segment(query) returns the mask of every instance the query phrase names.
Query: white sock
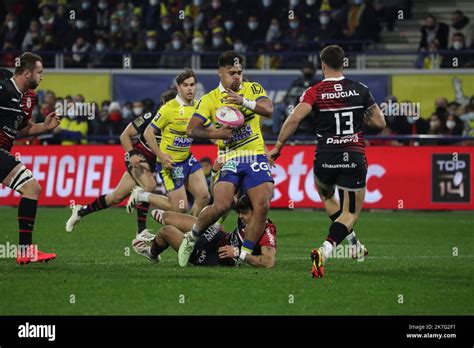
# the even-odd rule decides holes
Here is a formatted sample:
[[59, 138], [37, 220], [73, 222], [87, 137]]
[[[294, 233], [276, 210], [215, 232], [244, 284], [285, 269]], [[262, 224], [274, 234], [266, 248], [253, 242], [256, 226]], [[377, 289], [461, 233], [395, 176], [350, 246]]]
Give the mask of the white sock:
[[324, 241], [321, 248], [323, 255], [323, 256], [325, 260], [328, 259], [333, 249], [333, 244], [328, 241]]
[[359, 244], [358, 243], [358, 241], [356, 237], [355, 230], [345, 237], [345, 238], [351, 246]]
[[149, 202], [149, 197], [151, 193], [149, 192], [145, 192], [143, 191], [138, 193], [138, 200], [141, 202]]

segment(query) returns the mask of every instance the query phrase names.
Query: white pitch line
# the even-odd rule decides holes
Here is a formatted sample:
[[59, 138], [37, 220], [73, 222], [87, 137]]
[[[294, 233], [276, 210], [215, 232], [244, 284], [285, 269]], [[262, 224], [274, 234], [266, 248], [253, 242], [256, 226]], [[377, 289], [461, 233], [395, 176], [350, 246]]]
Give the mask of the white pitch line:
[[[459, 258], [473, 258], [474, 256], [474, 255], [469, 255], [447, 256], [434, 256], [421, 255], [417, 256], [368, 256], [364, 258], [367, 259], [438, 259]], [[278, 258], [277, 256], [277, 260], [284, 261], [293, 261], [308, 260], [310, 259], [309, 255], [308, 257], [286, 258]], [[329, 259], [342, 259], [339, 257], [332, 257]]]

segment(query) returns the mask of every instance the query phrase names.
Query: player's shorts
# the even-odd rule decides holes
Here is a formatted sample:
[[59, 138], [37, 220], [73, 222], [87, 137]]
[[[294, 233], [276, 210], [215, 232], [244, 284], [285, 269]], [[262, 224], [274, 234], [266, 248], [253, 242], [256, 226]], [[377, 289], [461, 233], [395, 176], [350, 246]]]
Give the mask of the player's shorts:
[[161, 163], [158, 162], [156, 165], [156, 171], [158, 172], [167, 192], [172, 192], [170, 191], [176, 190], [183, 186], [188, 177], [195, 172], [202, 168], [200, 163], [191, 153], [188, 158], [181, 162], [174, 163], [172, 169], [167, 169], [163, 167]]
[[246, 193], [250, 189], [267, 182], [275, 183], [274, 182], [268, 161], [266, 155], [257, 155], [254, 161], [241, 162], [231, 159], [226, 162], [220, 171], [216, 183], [223, 181], [232, 183], [239, 189], [241, 189], [242, 193]]
[[315, 176], [315, 181], [319, 186], [328, 191], [332, 191], [336, 185], [338, 188], [356, 191], [365, 188], [367, 171], [367, 161], [364, 153], [354, 152], [336, 152], [325, 151], [321, 152], [317, 152], [315, 156], [313, 171]]
[[0, 148], [0, 183], [4, 181], [4, 180], [8, 175], [17, 165], [21, 163], [21, 162], [16, 159], [12, 154], [5, 150]]
[[[133, 149], [137, 151], [140, 158], [140, 162], [148, 164], [152, 172], [154, 171], [156, 160], [156, 156], [150, 151], [139, 141], [138, 142], [134, 144]], [[126, 167], [128, 172], [131, 173], [132, 167], [130, 163], [130, 157], [128, 152], [126, 152], [124, 158]]]
[[0, 148], [0, 183], [4, 181], [5, 179], [15, 167], [21, 164], [21, 167], [17, 171], [10, 181], [5, 183], [8, 187], [18, 192], [22, 192], [19, 190], [29, 181], [34, 179], [33, 174], [28, 168], [19, 161], [10, 153], [4, 149]]
[[218, 248], [223, 244], [222, 239], [225, 237], [226, 233], [212, 226], [211, 225], [204, 233], [196, 242], [195, 247], [190, 257], [189, 262], [194, 265], [205, 266], [216, 266], [220, 264], [218, 253]]

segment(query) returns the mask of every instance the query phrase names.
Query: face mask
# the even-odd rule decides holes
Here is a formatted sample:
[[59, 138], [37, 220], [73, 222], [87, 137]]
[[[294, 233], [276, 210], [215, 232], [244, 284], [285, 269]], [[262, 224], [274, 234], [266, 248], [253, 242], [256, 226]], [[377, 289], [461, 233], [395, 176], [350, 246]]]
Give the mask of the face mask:
[[226, 30], [230, 31], [233, 27], [234, 25], [233, 21], [225, 21], [224, 24], [224, 28], [225, 26]]
[[195, 44], [191, 47], [193, 47], [193, 51], [196, 52], [201, 52], [202, 48], [202, 45], [198, 44]]
[[463, 48], [463, 43], [459, 41], [454, 41], [453, 43], [453, 47], [455, 50], [459, 50]]
[[149, 2], [150, 6], [154, 6], [158, 4], [158, 0], [149, 0]]
[[11, 31], [14, 27], [15, 29], [16, 23], [15, 21], [14, 21], [8, 21], [7, 24], [8, 27]]
[[330, 19], [328, 16], [321, 16], [320, 19], [320, 23], [323, 25], [327, 25], [329, 23]]
[[451, 120], [449, 120], [446, 122], [446, 126], [448, 129], [452, 129], [454, 128], [456, 124], [455, 121]]
[[179, 50], [181, 48], [182, 44], [180, 40], [173, 40], [172, 42], [172, 46], [174, 50]]
[[234, 44], [234, 50], [238, 52], [242, 52], [244, 49], [244, 48], [243, 44], [239, 43], [235, 43], [237, 44]]
[[253, 22], [248, 22], [248, 28], [253, 31], [254, 30], [256, 30], [258, 26], [258, 22], [255, 22], [251, 21]]
[[274, 33], [278, 32], [279, 28], [278, 25], [272, 25], [270, 26], [270, 30], [273, 34]]
[[109, 108], [109, 106], [108, 105], [104, 105], [102, 108], [102, 109], [104, 112], [108, 112]]
[[183, 27], [184, 29], [189, 31], [191, 28], [192, 30], [193, 24], [189, 22], [185, 22], [184, 24], [183, 22]]
[[90, 8], [90, 3], [88, 2], [84, 2], [81, 4], [81, 8], [84, 10], [86, 10]]
[[131, 28], [138, 28], [139, 26], [139, 21], [135, 20], [132, 20], [130, 23]]
[[100, 52], [104, 50], [105, 48], [105, 47], [104, 43], [97, 43], [96, 46], [96, 51], [99, 51]]
[[265, 7], [270, 7], [272, 3], [272, 0], [262, 0], [262, 5]]
[[162, 29], [166, 31], [170, 29], [171, 28], [171, 24], [162, 24]]
[[103, 10], [107, 8], [108, 7], [108, 3], [106, 2], [99, 2], [98, 5], [99, 9]]
[[439, 127], [439, 121], [430, 121], [430, 127], [434, 129], [435, 128]]
[[299, 25], [299, 22], [293, 21], [294, 22], [290, 22], [289, 25], [291, 29], [297, 29]]
[[290, 7], [294, 7], [298, 5], [299, 1], [300, 0], [290, 0]]
[[356, 5], [361, 5], [363, 2], [363, 0], [353, 0], [353, 4]]
[[156, 45], [156, 41], [152, 40], [147, 40], [146, 43], [147, 49], [151, 50], [155, 49]]
[[407, 117], [407, 122], [410, 124], [415, 124], [417, 120], [415, 117]]
[[127, 108], [123, 108], [122, 110], [122, 114], [124, 118], [128, 118], [132, 116], [132, 110], [131, 110]]
[[314, 5], [316, 1], [314, 0], [306, 0], [306, 4], [309, 6], [313, 6]]
[[111, 27], [111, 32], [115, 33], [116, 32], [117, 32], [119, 28], [117, 24], [112, 24]]
[[194, 5], [199, 7], [201, 4], [201, 0], [194, 0], [193, 3]]
[[213, 38], [212, 41], [214, 47], [220, 47], [222, 45], [223, 41], [223, 39], [221, 38]]
[[76, 27], [77, 29], [81, 29], [85, 27], [86, 25], [84, 21], [82, 21], [78, 20], [77, 22], [76, 20]]
[[143, 111], [143, 107], [134, 107], [133, 110], [133, 112], [135, 116], [139, 116], [141, 115]]

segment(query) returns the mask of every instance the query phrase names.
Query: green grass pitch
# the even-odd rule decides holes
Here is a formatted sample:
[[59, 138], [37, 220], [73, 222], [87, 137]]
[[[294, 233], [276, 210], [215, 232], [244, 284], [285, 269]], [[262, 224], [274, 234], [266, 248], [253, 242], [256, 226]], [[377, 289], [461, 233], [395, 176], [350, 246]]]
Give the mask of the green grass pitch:
[[[119, 315], [132, 314], [155, 315], [254, 315], [412, 315], [416, 314], [441, 315], [474, 314], [474, 301], [472, 296], [474, 251], [473, 212], [363, 212], [355, 231], [369, 250], [369, 257], [362, 262], [346, 259], [332, 259], [326, 265], [326, 277], [322, 279], [311, 279], [309, 255], [311, 248], [320, 245], [327, 233], [329, 220], [322, 211], [294, 211], [272, 210], [270, 216], [277, 226], [277, 263], [274, 269], [199, 267], [178, 268], [176, 252], [169, 250], [163, 252], [161, 264], [153, 264], [135, 254], [130, 245], [135, 232], [135, 216], [127, 215], [124, 209], [116, 208], [90, 215], [81, 222], [73, 233], [65, 232], [64, 225], [71, 211], [66, 208], [39, 208], [33, 240], [45, 251], [58, 253], [57, 259], [47, 264], [16, 265], [14, 259], [0, 259], [0, 315]], [[17, 243], [17, 209], [3, 206], [0, 210], [1, 221], [0, 243]], [[227, 230], [235, 223], [235, 215], [231, 215], [226, 222]], [[148, 228], [159, 228], [158, 224], [149, 218]]]

